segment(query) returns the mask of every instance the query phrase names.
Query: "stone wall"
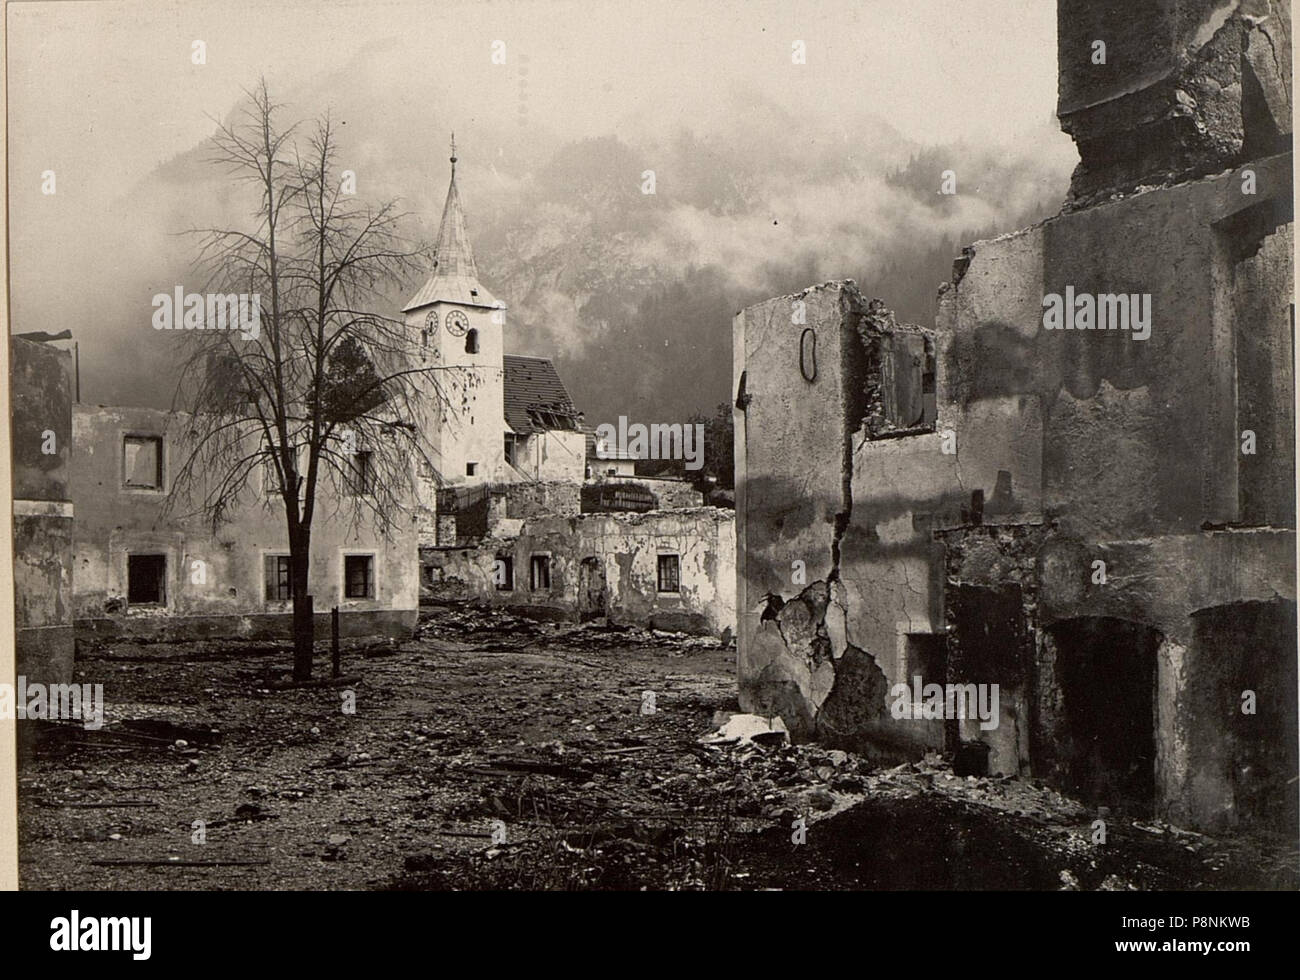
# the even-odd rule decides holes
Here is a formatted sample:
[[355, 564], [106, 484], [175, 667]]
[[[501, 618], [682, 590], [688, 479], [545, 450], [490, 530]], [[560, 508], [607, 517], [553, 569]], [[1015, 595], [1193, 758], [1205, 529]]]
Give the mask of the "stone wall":
[[[892, 758], [979, 746], [992, 771], [1038, 775], [1091, 802], [1148, 810], [1194, 828], [1295, 824], [1296, 726], [1292, 163], [1289, 151], [1289, 98], [1249, 51], [1289, 32], [1289, 14], [1240, 3], [1087, 4], [1061, 0], [1061, 118], [1082, 154], [1068, 208], [1056, 219], [965, 249], [941, 295], [934, 335], [933, 419], [925, 402], [931, 337], [892, 320], [849, 281], [828, 283], [744, 309], [734, 323], [740, 700], [745, 710], [781, 715], [794, 734]], [[974, 718], [899, 717], [891, 691], [919, 675], [942, 685], [999, 685], [996, 726]], [[1119, 294], [1150, 313], [1149, 336], [1132, 320], [1099, 330], [1097, 310], [1120, 311]], [[1095, 35], [1108, 37], [1109, 76], [1078, 61]], [[1044, 317], [1070, 297], [1068, 330]], [[1172, 110], [1205, 88], [1191, 115]], [[1283, 98], [1288, 114], [1261, 115]], [[1287, 139], [1266, 139], [1269, 123]]]
[[493, 517], [525, 520], [547, 515], [570, 516], [580, 513], [580, 479], [571, 481], [530, 482], [498, 485], [493, 488]]
[[1071, 205], [1085, 205], [1144, 186], [1160, 186], [1217, 172], [1290, 149], [1292, 82], [1289, 3], [1278, 0], [1062, 0], [1058, 4], [1059, 115], [1063, 129], [1075, 139], [1081, 158], [1071, 186]]
[[638, 476], [634, 475], [626, 478], [607, 478], [607, 482], [633, 483], [644, 487], [654, 493], [658, 501], [658, 509], [667, 510], [696, 508], [703, 505], [703, 494], [690, 483], [682, 480]]
[[54, 346], [20, 339], [11, 339], [10, 381], [13, 448], [14, 583], [17, 673], [32, 683], [69, 683], [72, 679], [74, 648], [72, 620], [72, 534], [74, 510], [69, 487], [72, 450], [72, 359], [69, 353]]
[[[735, 627], [735, 538], [732, 512], [709, 507], [670, 512], [589, 514], [567, 517], [538, 517], [525, 522], [517, 535], [484, 541], [475, 549], [421, 549], [421, 561], [433, 586], [429, 593], [459, 598], [473, 597], [533, 616], [569, 620], [595, 618], [662, 629], [715, 634]], [[660, 591], [659, 556], [677, 556], [678, 591]], [[550, 584], [537, 583], [531, 563], [535, 556], [546, 557]], [[509, 582], [504, 581], [499, 560], [510, 562]]]

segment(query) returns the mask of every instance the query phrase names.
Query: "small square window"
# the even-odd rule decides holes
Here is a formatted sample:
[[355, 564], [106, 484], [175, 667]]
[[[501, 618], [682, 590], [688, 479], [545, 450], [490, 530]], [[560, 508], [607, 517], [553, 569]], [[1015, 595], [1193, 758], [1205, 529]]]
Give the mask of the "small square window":
[[344, 562], [345, 584], [345, 598], [375, 598], [374, 560], [372, 555], [347, 555]]
[[163, 484], [162, 463], [162, 439], [158, 437], [126, 436], [124, 440], [124, 486], [131, 488], [161, 489]]
[[163, 605], [166, 600], [165, 586], [166, 576], [166, 556], [157, 554], [137, 555], [128, 555], [128, 578], [127, 597], [128, 605]]
[[466, 467], [466, 476], [472, 476], [476, 475], [477, 466], [477, 462], [467, 462]]
[[881, 412], [885, 429], [897, 431], [933, 430], [935, 419], [934, 355], [927, 351], [926, 339], [922, 334], [901, 332], [883, 337], [880, 347]]
[[550, 555], [532, 555], [530, 561], [530, 590], [535, 591], [547, 591], [551, 588]]
[[292, 599], [292, 567], [290, 555], [266, 555], [264, 562], [265, 596], [267, 601], [287, 600]]
[[[497, 591], [513, 591], [514, 587], [513, 574], [513, 557], [506, 555], [498, 555], [494, 564], [494, 575], [495, 587]], [[549, 572], [547, 578], [549, 587]]]
[[658, 582], [657, 591], [663, 593], [680, 593], [680, 557], [675, 554], [658, 555], [657, 564], [657, 578]]
[[937, 416], [936, 351], [933, 333], [917, 327], [896, 324], [892, 314], [882, 309], [868, 315], [862, 331], [866, 360], [865, 366], [867, 411], [865, 421], [869, 438], [876, 439], [910, 435], [935, 431]]
[[[264, 493], [271, 496], [279, 496], [281, 491], [277, 467], [279, 459], [279, 449], [274, 449], [274, 458], [268, 450], [262, 459], [262, 476]], [[293, 458], [297, 473], [291, 474], [291, 479], [295, 480], [301, 476], [305, 481], [308, 459], [308, 451], [309, 447], [305, 444], [300, 444], [295, 447]]]

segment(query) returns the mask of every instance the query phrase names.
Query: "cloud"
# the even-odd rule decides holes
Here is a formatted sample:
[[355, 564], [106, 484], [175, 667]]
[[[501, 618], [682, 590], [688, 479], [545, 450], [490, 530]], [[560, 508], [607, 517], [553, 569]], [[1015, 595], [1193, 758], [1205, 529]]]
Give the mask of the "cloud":
[[[904, 66], [929, 50], [932, 40], [903, 28], [947, 16], [945, 7], [919, 1], [861, 14], [850, 4], [837, 41], [829, 27], [805, 32], [816, 55], [801, 76], [763, 58], [789, 59], [788, 40], [734, 30], [757, 16], [741, 9], [714, 15], [685, 48], [671, 42], [695, 29], [689, 6], [676, 19], [656, 12], [634, 44], [617, 42], [607, 16], [595, 48], [579, 11], [558, 27], [540, 22], [532, 39], [513, 33], [509, 68], [494, 72], [472, 31], [460, 45], [419, 43], [370, 24], [359, 7], [349, 33], [315, 25], [311, 49], [332, 51], [327, 71], [307, 52], [288, 52], [270, 76], [292, 119], [330, 111], [343, 136], [340, 167], [356, 171], [358, 196], [370, 201], [400, 198], [412, 239], [434, 237], [446, 189], [449, 133], [457, 132], [461, 191], [484, 284], [509, 305], [506, 349], [555, 357], [576, 401], [593, 422], [624, 415], [675, 419], [728, 399], [731, 316], [744, 305], [830, 278], [853, 277], [912, 321], [932, 320], [935, 291], [963, 241], [1013, 230], [1056, 210], [1076, 158], [1069, 140], [1044, 122], [1055, 93], [1051, 20], [1034, 5], [1019, 4], [1014, 39], [967, 23], [946, 28], [967, 47], [1019, 44], [1027, 53], [1014, 72], [1036, 74], [1032, 105], [975, 104], [954, 75], [951, 105], [933, 97], [925, 131], [950, 128], [966, 138], [919, 143], [902, 132], [920, 115], [906, 100], [911, 89], [887, 65]], [[81, 344], [83, 398], [104, 403], [168, 405], [172, 396], [175, 336], [149, 328], [150, 297], [180, 284], [197, 291], [189, 227], [248, 221], [249, 202], [192, 139], [153, 168], [122, 167], [143, 176], [105, 196], [118, 157], [60, 162], [60, 196], [43, 200], [25, 183], [12, 200], [14, 330], [71, 328]], [[16, 173], [40, 172], [43, 156], [75, 153], [80, 116], [38, 123], [32, 94], [11, 90], [27, 133], [50, 138], [15, 142]], [[168, 134], [191, 131], [203, 108], [227, 114], [234, 86], [255, 84], [261, 63], [250, 55], [216, 86], [205, 76], [170, 112], [189, 122], [167, 125]], [[239, 58], [239, 39], [290, 31], [251, 13], [209, 36], [209, 47]], [[1005, 87], [1022, 81], [977, 62], [944, 55], [943, 64]], [[380, 302], [395, 313], [420, 283], [387, 284]], [[867, 71], [853, 31], [884, 38]], [[503, 30], [531, 9], [502, 6], [489, 30]], [[959, 194], [948, 199], [936, 193], [942, 169], [956, 171]], [[411, 34], [454, 34], [455, 24], [419, 22]], [[655, 171], [656, 194], [640, 193], [645, 170]], [[772, 33], [796, 30], [776, 13]], [[1022, 122], [1019, 138], [1006, 135], [1012, 119]], [[41, 85], [58, 85], [55, 63]]]

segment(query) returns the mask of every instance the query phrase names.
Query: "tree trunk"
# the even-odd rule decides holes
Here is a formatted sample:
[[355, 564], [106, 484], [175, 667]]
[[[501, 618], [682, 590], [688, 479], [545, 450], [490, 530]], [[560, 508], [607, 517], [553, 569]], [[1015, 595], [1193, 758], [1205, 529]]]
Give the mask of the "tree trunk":
[[296, 682], [311, 679], [314, 648], [314, 619], [313, 598], [308, 592], [308, 576], [310, 545], [310, 531], [300, 531], [298, 535], [291, 537], [291, 562], [293, 569], [293, 612], [294, 664], [293, 677]]

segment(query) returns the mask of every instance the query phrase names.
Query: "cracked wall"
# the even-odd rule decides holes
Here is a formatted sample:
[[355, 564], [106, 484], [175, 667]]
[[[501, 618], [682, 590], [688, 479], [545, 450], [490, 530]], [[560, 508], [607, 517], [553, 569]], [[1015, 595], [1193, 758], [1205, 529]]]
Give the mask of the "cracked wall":
[[[880, 423], [873, 347], [881, 327], [922, 336], [939, 361], [949, 356], [950, 339], [893, 322], [880, 301], [866, 302], [851, 281], [826, 284], [745, 310], [736, 317], [736, 344], [745, 353], [736, 370], [745, 372], [745, 400], [736, 411], [738, 472], [737, 507], [741, 602], [739, 662], [741, 705], [750, 711], [781, 715], [796, 737], [811, 737], [872, 754], [903, 755], [944, 747], [952, 739], [941, 722], [892, 718], [887, 692], [895, 684], [909, 682], [935, 639], [941, 648], [947, 633], [943, 604], [944, 549], [934, 530], [969, 519], [974, 507], [987, 522], [1030, 520], [1040, 510], [1040, 459], [1032, 450], [1042, 432], [1038, 401], [1011, 390], [1019, 368], [992, 355], [985, 373], [1001, 365], [991, 396], [946, 397], [940, 390], [933, 430], [892, 431]], [[818, 371], [813, 382], [805, 377], [799, 357], [806, 329], [817, 333]], [[805, 566], [807, 586], [799, 587], [790, 567], [797, 561]], [[945, 453], [945, 440], [955, 434], [961, 450]], [[807, 322], [791, 321], [801, 301]], [[971, 678], [976, 684], [997, 682], [997, 676]], [[989, 347], [981, 342], [977, 357], [990, 357]]]
[[[735, 629], [735, 542], [732, 511], [706, 507], [641, 513], [607, 513], [564, 516], [534, 516], [509, 533], [500, 532], [471, 548], [421, 548], [421, 563], [434, 571], [431, 593], [484, 601], [532, 617], [559, 620], [606, 617], [611, 623], [640, 625], [666, 630], [716, 634]], [[674, 555], [678, 558], [679, 588], [676, 592], [659, 591], [659, 556]], [[546, 556], [550, 586], [535, 588], [529, 573], [533, 556]], [[509, 558], [512, 568], [511, 588], [498, 588], [496, 561]]]
[[780, 714], [795, 737], [809, 737], [817, 731], [817, 715], [834, 686], [837, 664], [851, 645], [844, 614], [845, 602], [839, 574], [841, 539], [850, 526], [852, 435], [849, 419], [863, 419], [866, 403], [864, 352], [859, 327], [869, 308], [850, 280], [820, 285], [746, 309], [735, 316], [733, 353], [736, 385], [738, 669], [741, 707], [763, 714]]
[[[745, 710], [781, 715], [796, 736], [904, 756], [980, 742], [992, 771], [1032, 775], [1201, 828], [1283, 823], [1295, 809], [1296, 787], [1278, 788], [1276, 770], [1295, 771], [1295, 645], [1263, 629], [1295, 609], [1291, 84], [1269, 69], [1263, 51], [1290, 30], [1289, 14], [1266, 4], [1177, 0], [1149, 7], [1061, 0], [1061, 119], [1082, 154], [1071, 198], [1059, 217], [966, 249], [941, 293], [934, 335], [936, 404], [933, 431], [888, 432], [868, 417], [882, 401], [859, 326], [873, 310], [851, 281], [828, 283], [748, 308], [734, 319], [740, 698]], [[998, 726], [892, 718], [883, 693], [922, 670], [959, 682], [1000, 685]], [[1153, 313], [1150, 338], [1137, 341], [1127, 331], [1043, 330], [1044, 297], [1066, 292], [1149, 294]], [[1140, 773], [1103, 772], [1096, 785], [1080, 782], [1087, 753], [1066, 743], [1113, 730], [1152, 744]], [[1146, 666], [1121, 678], [1149, 691], [1150, 714], [1106, 724], [1092, 698], [1122, 666], [1126, 650]], [[1113, 72], [1083, 72], [1076, 58], [1105, 29]], [[1243, 716], [1238, 702], [1251, 684], [1268, 687], [1256, 716]], [[817, 375], [805, 372], [808, 331], [816, 335]], [[807, 564], [804, 582], [790, 576], [794, 560]], [[1122, 751], [1097, 756], [1111, 769]], [[1225, 644], [1254, 654], [1221, 656]], [[1112, 653], [1088, 652], [1088, 636]], [[1242, 452], [1247, 429], [1256, 451]]]
[[[1012, 705], [1027, 728], [1017, 761], [997, 730], [990, 767], [1013, 768], [1078, 789], [1057, 763], [1063, 720], [1049, 697], [1059, 625], [1106, 617], [1160, 633], [1162, 645], [1154, 661], [1154, 810], [1198, 828], [1273, 821], [1288, 808], [1257, 805], [1268, 793], [1238, 771], [1260, 768], [1205, 761], [1240, 723], [1235, 702], [1220, 699], [1214, 716], [1194, 708], [1209, 681], [1188, 666], [1219, 662], [1211, 640], [1193, 626], [1199, 611], [1241, 602], [1294, 602], [1294, 421], [1291, 334], [1291, 160], [1288, 154], [1252, 162], [1256, 194], [1244, 195], [1239, 171], [1208, 177], [1050, 219], [1039, 226], [967, 249], [964, 270], [940, 300], [941, 388], [966, 407], [1017, 400], [1031, 406], [1036, 430], [1002, 445], [1002, 458], [1015, 446], [1038, 455], [1038, 505], [1024, 513], [1026, 536], [998, 561], [982, 557], [992, 531], [961, 520], [938, 531], [948, 550], [949, 626], [959, 634], [961, 614], [951, 597], [956, 586], [1027, 585], [1025, 611], [1036, 649], [1029, 673], [1002, 703]], [[1151, 337], [1140, 342], [1112, 333], [1041, 331], [1041, 297], [1069, 286], [1080, 292], [1150, 292], [1154, 314]], [[1276, 758], [1294, 758], [1292, 710], [1274, 703], [1255, 723], [1254, 736]], [[1258, 637], [1253, 681], [1280, 690], [1276, 679], [1294, 672], [1295, 650]], [[963, 472], [975, 450], [969, 412], [955, 423]], [[1257, 453], [1242, 454], [1242, 433], [1249, 428], [1256, 437]]]

